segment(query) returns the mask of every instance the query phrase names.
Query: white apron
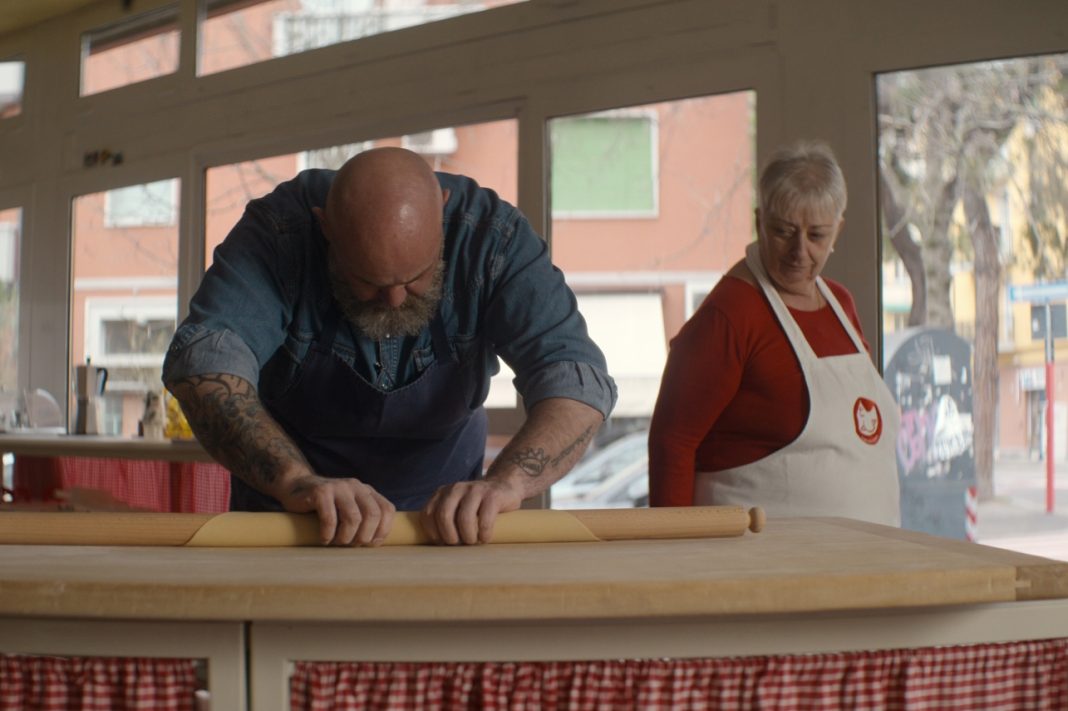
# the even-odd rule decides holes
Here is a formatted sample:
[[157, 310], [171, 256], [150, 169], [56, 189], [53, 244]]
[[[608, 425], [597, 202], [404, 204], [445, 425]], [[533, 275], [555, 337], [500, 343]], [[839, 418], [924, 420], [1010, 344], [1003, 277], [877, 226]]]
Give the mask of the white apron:
[[697, 472], [694, 502], [699, 505], [761, 506], [769, 517], [800, 516], [841, 516], [896, 526], [900, 524], [899, 491], [895, 449], [899, 418], [896, 402], [871, 362], [858, 333], [823, 278], [816, 278], [818, 287], [856, 346], [858, 353], [818, 358], [764, 271], [756, 242], [747, 247], [746, 261], [764, 291], [799, 360], [809, 395], [810, 408], [805, 426], [795, 441], [755, 462], [719, 472]]

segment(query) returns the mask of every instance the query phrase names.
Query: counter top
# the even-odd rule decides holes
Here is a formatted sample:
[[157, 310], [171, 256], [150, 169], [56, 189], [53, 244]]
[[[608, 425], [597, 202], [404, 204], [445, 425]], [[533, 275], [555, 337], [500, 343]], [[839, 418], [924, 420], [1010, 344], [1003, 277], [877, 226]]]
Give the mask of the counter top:
[[79, 435], [25, 432], [25, 433], [0, 433], [0, 453], [41, 457], [88, 457], [157, 460], [183, 462], [210, 462], [214, 461], [196, 440], [157, 440], [97, 435]]
[[1068, 597], [1068, 564], [843, 518], [770, 519], [763, 532], [734, 538], [539, 544], [494, 544], [474, 547], [292, 548], [230, 549], [0, 545], [0, 616], [133, 619], [286, 620], [370, 622], [597, 620], [637, 618], [647, 619], [957, 605]]

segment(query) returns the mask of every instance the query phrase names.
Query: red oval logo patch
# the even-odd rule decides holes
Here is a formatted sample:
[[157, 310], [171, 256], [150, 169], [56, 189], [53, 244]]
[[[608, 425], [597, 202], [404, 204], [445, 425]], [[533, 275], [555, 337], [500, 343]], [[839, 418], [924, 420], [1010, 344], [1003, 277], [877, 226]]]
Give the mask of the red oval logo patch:
[[856, 433], [861, 440], [868, 444], [875, 444], [879, 441], [882, 431], [882, 418], [877, 404], [873, 401], [860, 396], [856, 401], [854, 406], [853, 415]]

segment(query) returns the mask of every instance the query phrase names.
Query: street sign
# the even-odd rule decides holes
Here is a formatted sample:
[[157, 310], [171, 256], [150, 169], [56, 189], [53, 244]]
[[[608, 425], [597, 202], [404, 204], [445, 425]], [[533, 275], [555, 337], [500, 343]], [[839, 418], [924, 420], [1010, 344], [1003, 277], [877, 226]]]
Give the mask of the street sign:
[[[1066, 306], [1061, 302], [1056, 304], [1049, 304], [1049, 316], [1052, 323], [1052, 337], [1056, 339], [1068, 338], [1068, 317], [1066, 317]], [[1031, 332], [1032, 340], [1044, 340], [1046, 336], [1047, 319], [1046, 304], [1031, 304]]]
[[1008, 286], [1009, 301], [1018, 302], [1044, 303], [1051, 301], [1063, 301], [1068, 300], [1068, 281], [1059, 281], [1057, 282], [1044, 282], [1029, 284], [1013, 284]]

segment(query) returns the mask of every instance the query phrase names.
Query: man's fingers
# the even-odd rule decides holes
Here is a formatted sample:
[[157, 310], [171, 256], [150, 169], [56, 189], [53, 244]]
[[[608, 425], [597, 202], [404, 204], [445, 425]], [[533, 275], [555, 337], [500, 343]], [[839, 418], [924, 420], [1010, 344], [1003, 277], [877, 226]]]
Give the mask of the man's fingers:
[[499, 513], [517, 509], [521, 501], [511, 491], [495, 483], [484, 481], [458, 483], [443, 487], [436, 492], [422, 512], [421, 519], [424, 528], [433, 543], [449, 545], [486, 543], [492, 539], [494, 526]]
[[491, 542], [495, 524], [499, 511], [499, 504], [491, 497], [483, 499], [478, 512], [478, 542], [483, 544]]
[[379, 545], [385, 540], [391, 529], [395, 506], [371, 487], [355, 479], [329, 479], [321, 477], [310, 477], [299, 486], [304, 493], [293, 492], [293, 498], [287, 500], [287, 510], [298, 512], [314, 510], [318, 517], [320, 542], [324, 545]]
[[452, 486], [444, 490], [443, 494], [439, 497], [432, 513], [434, 523], [438, 532], [439, 538], [438, 542], [448, 545], [457, 545], [461, 540], [455, 524], [456, 510], [463, 490], [458, 487]]
[[336, 534], [329, 544], [346, 546], [358, 543], [357, 539], [358, 533], [367, 514], [348, 490], [335, 490], [332, 493], [338, 516], [338, 524]]
[[335, 533], [337, 529], [338, 518], [335, 503], [333, 497], [325, 494], [327, 493], [319, 490], [314, 496], [315, 509], [320, 525], [320, 542], [325, 545], [331, 543], [335, 537]]
[[376, 492], [376, 496], [381, 514], [378, 525], [372, 535], [370, 545], [377, 546], [385, 542], [391, 530], [396, 509], [394, 505]]
[[478, 543], [480, 539], [479, 530], [479, 510], [484, 500], [481, 489], [468, 488], [457, 506], [454, 520], [460, 538], [464, 543], [469, 545]]
[[435, 518], [438, 502], [442, 494], [443, 489], [438, 489], [420, 512], [420, 523], [424, 531], [432, 544], [439, 544], [443, 543]]
[[352, 542], [357, 545], [364, 546], [369, 545], [376, 535], [382, 516], [381, 510], [377, 503], [372, 500], [369, 504], [361, 507], [362, 515], [362, 519], [360, 523], [354, 539]]

